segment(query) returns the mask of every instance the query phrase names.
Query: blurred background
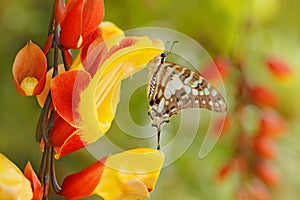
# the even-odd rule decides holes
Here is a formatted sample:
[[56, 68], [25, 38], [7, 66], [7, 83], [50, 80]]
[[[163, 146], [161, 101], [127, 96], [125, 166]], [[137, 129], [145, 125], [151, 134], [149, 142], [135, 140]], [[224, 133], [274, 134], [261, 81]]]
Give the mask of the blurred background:
[[[300, 4], [298, 0], [248, 0], [244, 1], [234, 0], [213, 0], [209, 1], [201, 0], [167, 0], [163, 1], [155, 0], [106, 0], [105, 5], [105, 20], [113, 22], [124, 30], [148, 26], [164, 27], [176, 30], [189, 36], [199, 42], [209, 53], [214, 58], [224, 80], [229, 108], [224, 130], [217, 144], [211, 153], [204, 159], [198, 159], [199, 148], [204, 136], [205, 123], [200, 127], [196, 138], [188, 150], [172, 165], [162, 170], [155, 191], [151, 193], [151, 199], [183, 199], [187, 200], [210, 199], [297, 199], [300, 195], [300, 143], [300, 105], [299, 100], [300, 76], [300, 15], [299, 10]], [[29, 160], [37, 172], [42, 154], [34, 138], [36, 124], [41, 110], [35, 98], [26, 98], [18, 94], [14, 87], [11, 70], [15, 55], [30, 39], [42, 47], [47, 39], [48, 22], [51, 15], [52, 1], [13, 0], [0, 2], [0, 96], [0, 151], [22, 169]], [[96, 160], [84, 149], [70, 155], [65, 156], [57, 162], [57, 173], [60, 183], [66, 175], [82, 169]], [[135, 94], [130, 107], [133, 119], [137, 121], [147, 116], [148, 103], [144, 89], [138, 90]], [[112, 140], [129, 149], [139, 146], [138, 141], [129, 137], [121, 136], [122, 131], [115, 123], [106, 135]], [[213, 79], [213, 75], [209, 74], [209, 66], [203, 66], [203, 76]], [[98, 197], [89, 197], [85, 199], [101, 199]]]

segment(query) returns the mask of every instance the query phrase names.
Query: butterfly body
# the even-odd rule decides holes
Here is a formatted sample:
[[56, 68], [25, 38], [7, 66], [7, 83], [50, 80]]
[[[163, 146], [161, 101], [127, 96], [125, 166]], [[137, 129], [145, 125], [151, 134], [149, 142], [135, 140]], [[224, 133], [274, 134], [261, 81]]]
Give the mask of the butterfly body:
[[159, 138], [162, 124], [169, 121], [172, 116], [182, 109], [191, 108], [206, 108], [213, 111], [220, 112], [224, 112], [228, 109], [225, 101], [221, 94], [209, 83], [202, 77], [199, 74], [179, 65], [164, 61], [167, 55], [166, 53], [162, 53], [151, 60], [149, 64], [149, 80], [147, 94], [148, 98], [150, 101], [150, 108], [148, 113], [152, 122], [152, 126], [157, 128], [158, 134], [158, 150], [159, 148]]

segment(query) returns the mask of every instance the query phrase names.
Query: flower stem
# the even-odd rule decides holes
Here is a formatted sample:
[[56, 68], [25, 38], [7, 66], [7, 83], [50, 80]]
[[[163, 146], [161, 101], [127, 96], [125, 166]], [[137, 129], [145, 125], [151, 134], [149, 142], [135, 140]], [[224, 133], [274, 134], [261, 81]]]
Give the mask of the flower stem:
[[50, 165], [51, 170], [50, 168], [51, 174], [51, 178], [52, 186], [56, 194], [60, 194], [61, 192], [61, 188], [58, 183], [56, 177], [55, 169], [54, 158], [54, 147], [51, 147], [51, 165], [50, 163], [51, 167]]

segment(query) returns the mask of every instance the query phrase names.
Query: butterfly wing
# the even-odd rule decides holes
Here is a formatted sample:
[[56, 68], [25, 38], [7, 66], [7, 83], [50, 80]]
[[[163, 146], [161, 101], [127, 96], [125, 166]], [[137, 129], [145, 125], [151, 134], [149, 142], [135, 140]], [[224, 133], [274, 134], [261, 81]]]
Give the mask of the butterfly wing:
[[224, 112], [228, 109], [226, 103], [222, 95], [214, 87], [198, 74], [188, 69], [172, 63], [163, 63], [157, 71], [151, 75], [151, 76], [148, 88], [148, 97], [150, 100], [150, 107], [149, 114], [152, 121], [152, 125], [160, 128], [161, 124], [169, 121], [170, 117], [182, 109], [191, 108], [206, 108], [213, 111], [220, 112]]
[[183, 106], [180, 108], [205, 108], [217, 112], [224, 112], [227, 110], [227, 106], [225, 100], [219, 91], [208, 82], [208, 81], [198, 74], [186, 68], [177, 65], [175, 70], [175, 74], [179, 77], [183, 84], [183, 91], [175, 93], [177, 99], [179, 98], [178, 104]]
[[161, 125], [166, 122], [169, 122], [169, 119], [180, 110], [188, 108], [206, 108], [213, 111], [220, 112], [224, 112], [228, 109], [226, 103], [222, 95], [206, 80], [198, 74], [188, 69], [172, 63], [163, 62], [163, 63], [156, 65], [150, 65], [149, 82], [147, 91], [150, 102], [150, 108], [148, 113], [152, 122], [152, 126], [157, 127], [158, 143], [157, 149], [160, 149], [159, 141], [160, 137]]

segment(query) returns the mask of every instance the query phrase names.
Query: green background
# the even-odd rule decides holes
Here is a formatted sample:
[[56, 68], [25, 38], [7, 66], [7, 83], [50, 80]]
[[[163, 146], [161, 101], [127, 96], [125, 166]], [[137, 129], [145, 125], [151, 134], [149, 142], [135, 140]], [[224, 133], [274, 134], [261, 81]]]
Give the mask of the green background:
[[[248, 0], [244, 1], [236, 0], [186, 0], [167, 0], [163, 1], [155, 0], [106, 0], [105, 5], [105, 20], [113, 22], [124, 30], [148, 26], [155, 26], [173, 29], [185, 34], [196, 40], [213, 56], [221, 55], [233, 59], [236, 55], [245, 57], [246, 63], [246, 77], [250, 82], [262, 84], [272, 89], [280, 101], [279, 111], [288, 119], [288, 129], [285, 135], [276, 141], [277, 149], [277, 156], [273, 162], [279, 171], [281, 179], [279, 185], [271, 190], [273, 199], [296, 199], [300, 194], [300, 177], [299, 173], [300, 165], [299, 125], [300, 109], [299, 97], [300, 81], [298, 77], [300, 73], [300, 45], [299, 41], [300, 25], [299, 0], [293, 0]], [[26, 43], [30, 39], [42, 47], [46, 39], [49, 19], [51, 15], [52, 1], [13, 0], [0, 2], [0, 109], [0, 152], [4, 154], [22, 169], [29, 160], [37, 172], [41, 156], [39, 147], [34, 138], [36, 124], [41, 110], [34, 97], [24, 97], [19, 95], [14, 88], [11, 69], [15, 55]], [[199, 146], [203, 137], [200, 130], [193, 144], [180, 159], [162, 171], [154, 192], [151, 193], [151, 199], [183, 199], [187, 200], [202, 199], [235, 199], [235, 193], [239, 182], [236, 174], [231, 175], [222, 183], [215, 180], [219, 167], [231, 158], [232, 146], [232, 141], [225, 137], [219, 141], [210, 155], [203, 160], [198, 159]], [[85, 150], [80, 151], [64, 157], [57, 162], [57, 170], [59, 182], [68, 174], [80, 170], [94, 162], [94, 158]], [[295, 75], [292, 81], [279, 81], [267, 74], [263, 59], [269, 55], [274, 55], [286, 61], [292, 69]], [[132, 114], [137, 120], [141, 114], [141, 110], [147, 111], [147, 101], [141, 90], [137, 99], [131, 109]], [[136, 141], [129, 138], [117, 138], [120, 131], [115, 123], [107, 135], [114, 140], [118, 140], [131, 148], [135, 147]], [[229, 105], [234, 105], [235, 79], [233, 74], [225, 81], [226, 93]], [[88, 199], [100, 199], [97, 197], [89, 197]], [[249, 26], [249, 30], [244, 30]]]

